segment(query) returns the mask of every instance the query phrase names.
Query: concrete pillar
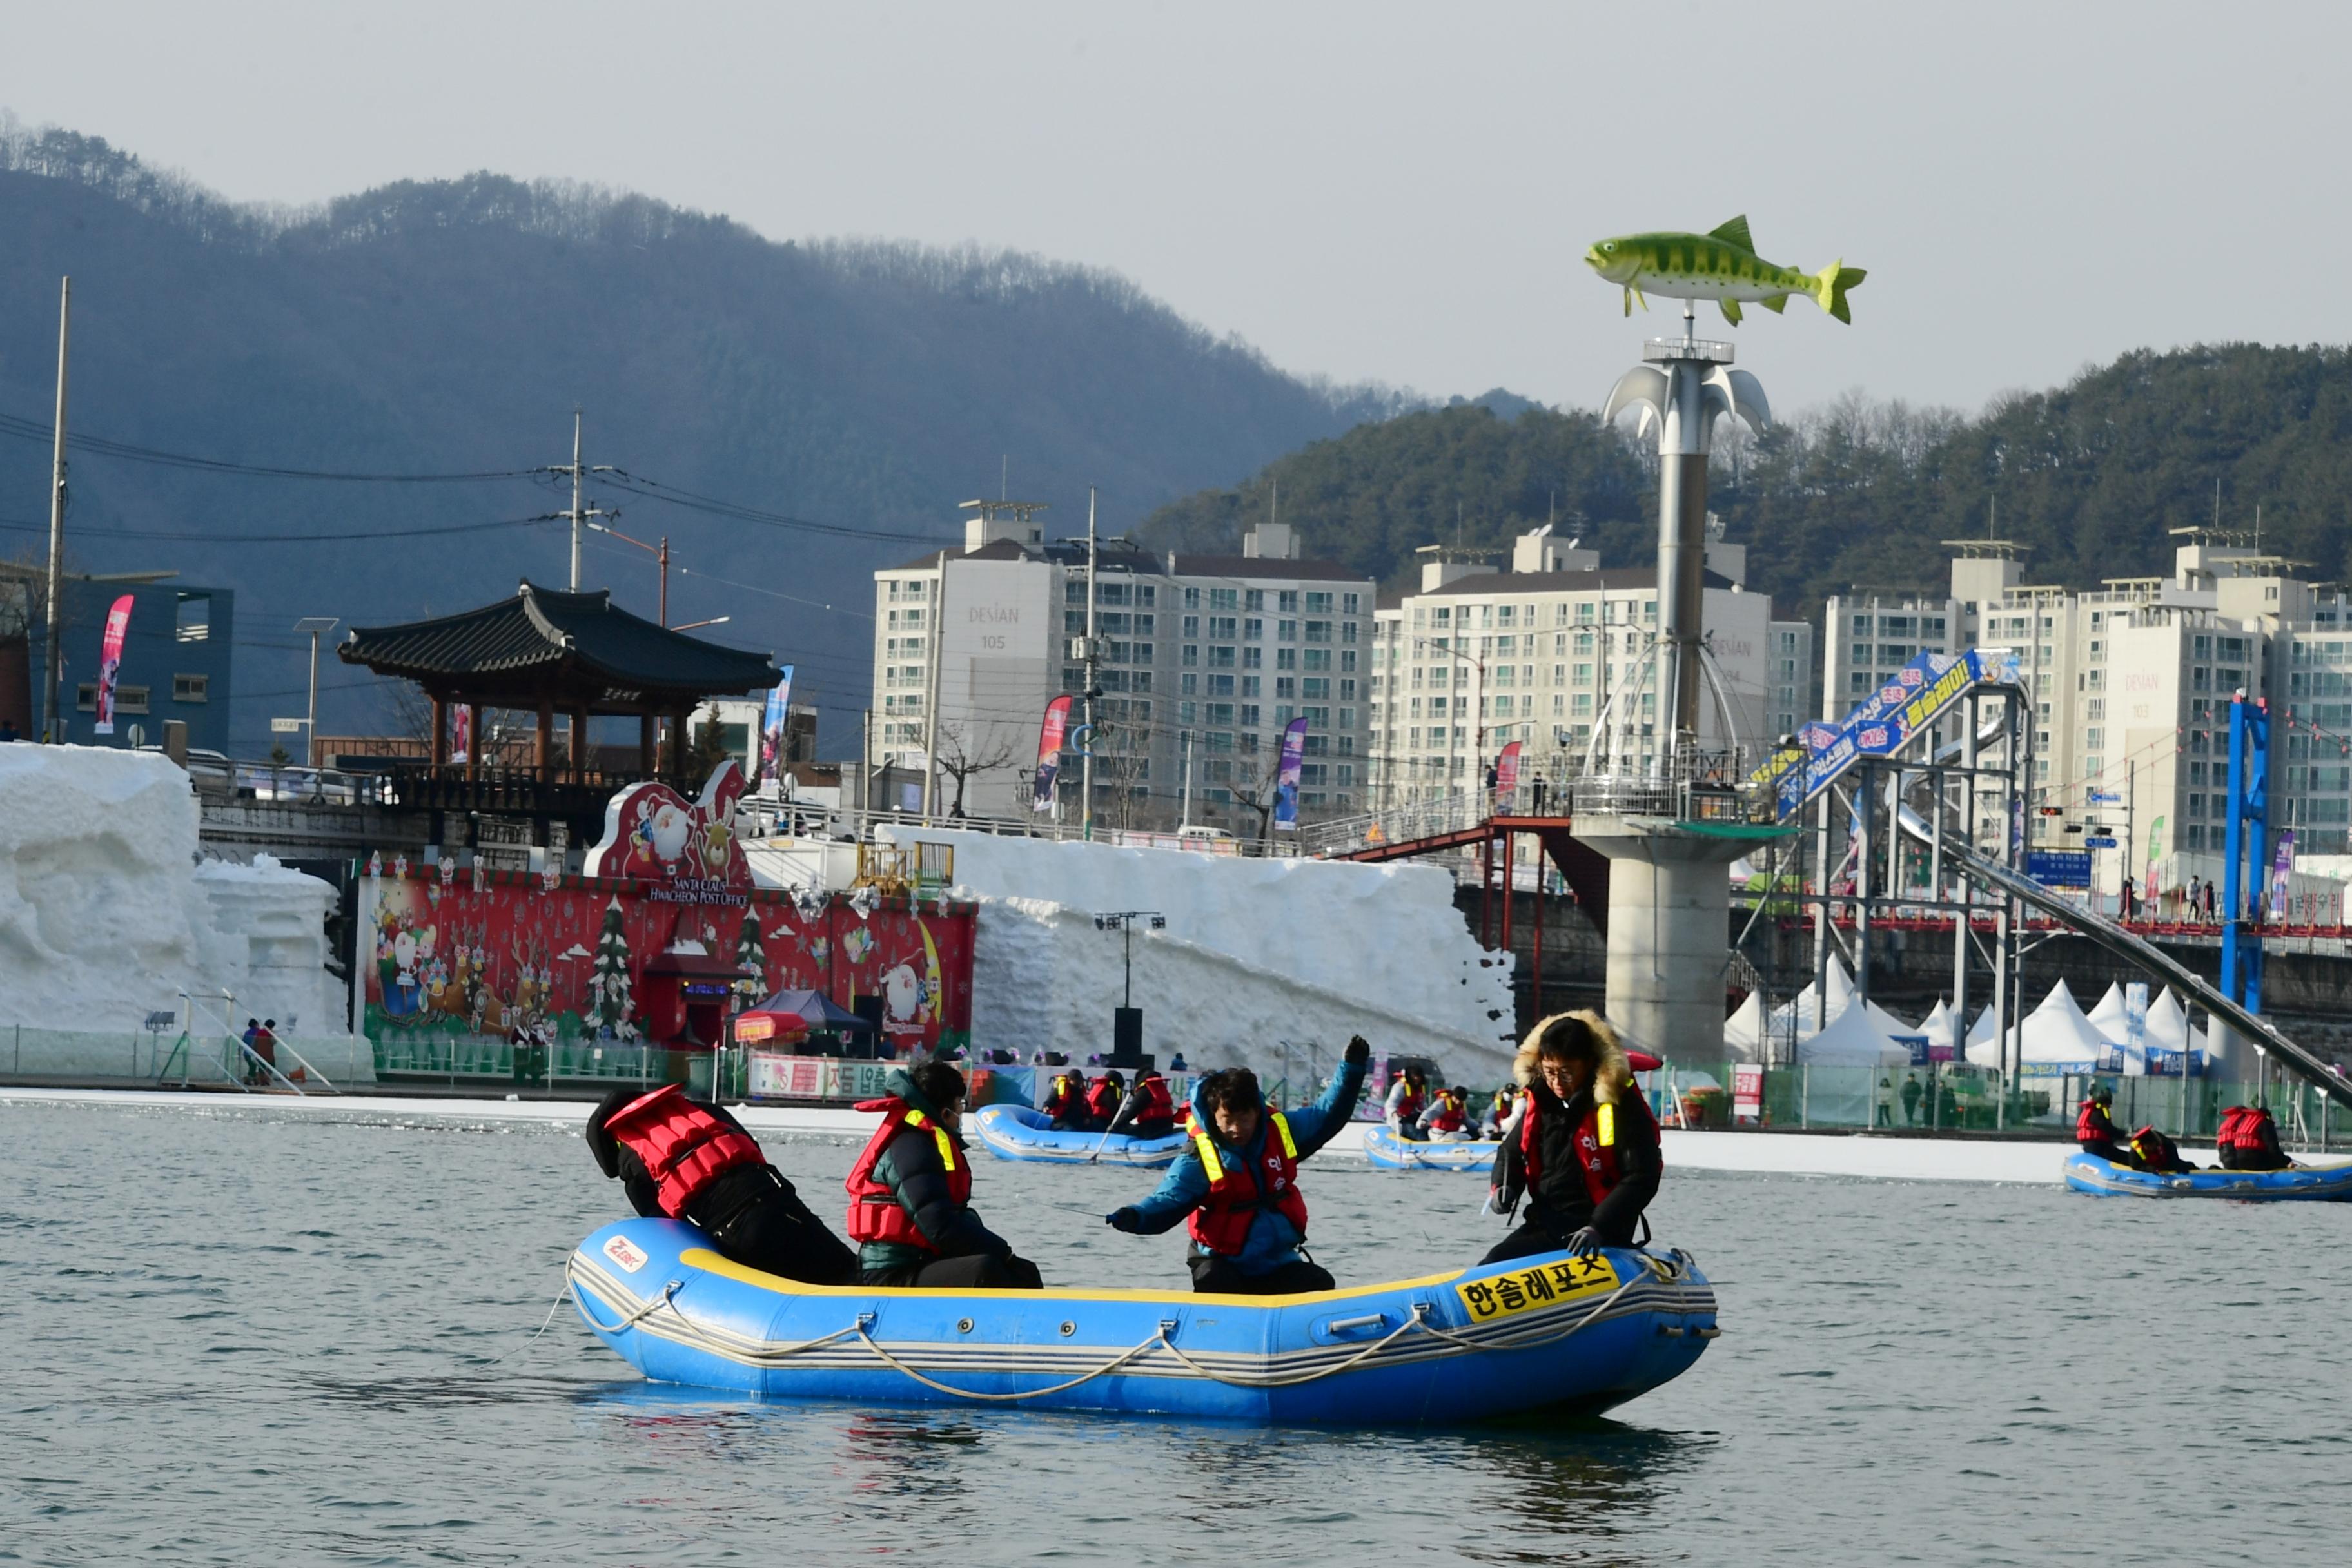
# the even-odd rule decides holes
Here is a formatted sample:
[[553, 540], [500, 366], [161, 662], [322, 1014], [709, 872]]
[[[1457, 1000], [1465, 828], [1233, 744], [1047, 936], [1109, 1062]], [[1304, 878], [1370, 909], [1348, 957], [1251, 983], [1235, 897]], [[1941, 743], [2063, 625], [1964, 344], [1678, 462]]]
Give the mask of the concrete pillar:
[[1728, 865], [1758, 844], [1749, 837], [1731, 837], [1658, 820], [1585, 816], [1579, 819], [1575, 837], [1610, 858], [1606, 1015], [1627, 1044], [1681, 1065], [1721, 1062], [1729, 938]]

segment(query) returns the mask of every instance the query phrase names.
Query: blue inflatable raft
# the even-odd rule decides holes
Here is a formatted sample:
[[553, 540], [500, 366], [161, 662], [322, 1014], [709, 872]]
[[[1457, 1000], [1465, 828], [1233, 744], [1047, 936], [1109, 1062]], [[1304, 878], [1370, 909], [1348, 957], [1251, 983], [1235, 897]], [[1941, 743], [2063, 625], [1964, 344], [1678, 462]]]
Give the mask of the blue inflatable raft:
[[1462, 1142], [1421, 1142], [1403, 1139], [1382, 1124], [1368, 1126], [1361, 1140], [1364, 1152], [1370, 1163], [1377, 1168], [1426, 1170], [1485, 1173], [1491, 1173], [1498, 1144], [1489, 1141]]
[[1042, 1111], [1022, 1104], [991, 1104], [970, 1115], [968, 1124], [986, 1147], [999, 1158], [1020, 1162], [1111, 1164], [1141, 1168], [1163, 1168], [1172, 1164], [1190, 1142], [1181, 1131], [1159, 1138], [1144, 1139], [1122, 1133], [1110, 1134], [1057, 1130]]
[[595, 1334], [649, 1379], [772, 1397], [909, 1404], [1023, 1404], [1044, 1409], [1147, 1413], [1269, 1424], [1445, 1425], [1539, 1409], [1596, 1413], [1631, 1399], [1685, 1372], [1717, 1333], [1717, 1302], [1707, 1280], [1684, 1254], [1614, 1248], [1581, 1260], [1557, 1252], [1387, 1284], [1277, 1298], [1110, 1289], [933, 1291], [803, 1285], [736, 1265], [708, 1248], [701, 1232], [682, 1221], [630, 1219], [593, 1232], [571, 1257], [567, 1275], [577, 1310]]
[[2263, 1173], [2210, 1168], [2188, 1173], [2158, 1173], [2126, 1168], [2080, 1150], [2064, 1160], [2063, 1177], [2070, 1189], [2097, 1195], [2163, 1198], [2215, 1198], [2248, 1201], [2352, 1201], [2352, 1162]]

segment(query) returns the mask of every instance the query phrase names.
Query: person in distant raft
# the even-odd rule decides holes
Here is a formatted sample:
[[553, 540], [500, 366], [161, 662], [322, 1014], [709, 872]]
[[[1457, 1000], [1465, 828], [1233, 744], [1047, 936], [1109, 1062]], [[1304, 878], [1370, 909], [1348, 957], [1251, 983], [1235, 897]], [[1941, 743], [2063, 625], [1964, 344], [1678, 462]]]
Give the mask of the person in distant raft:
[[1506, 1139], [1496, 1154], [1493, 1206], [1508, 1217], [1525, 1197], [1527, 1218], [1481, 1259], [1485, 1264], [1559, 1249], [1584, 1256], [1601, 1246], [1633, 1246], [1637, 1223], [1657, 1191], [1663, 1169], [1659, 1127], [1633, 1074], [1656, 1067], [1656, 1058], [1626, 1053], [1611, 1026], [1591, 1011], [1580, 1011], [1547, 1017], [1529, 1031], [1514, 1061], [1514, 1077], [1527, 1089], [1515, 1135]]
[[1116, 1070], [1107, 1070], [1089, 1084], [1087, 1092], [1087, 1130], [1099, 1132], [1109, 1130], [1126, 1099], [1127, 1086], [1123, 1075]]
[[1168, 1136], [1175, 1127], [1175, 1110], [1171, 1095], [1164, 1077], [1156, 1070], [1147, 1068], [1140, 1073], [1129, 1098], [1127, 1131], [1136, 1138], [1149, 1140]]
[[704, 1230], [719, 1254], [751, 1268], [808, 1283], [845, 1284], [855, 1280], [856, 1258], [799, 1198], [792, 1184], [766, 1162], [758, 1143], [723, 1107], [694, 1101], [674, 1084], [645, 1094], [639, 1086], [613, 1089], [589, 1117], [586, 1142], [605, 1176], [621, 1181], [639, 1215], [686, 1219]]
[[2267, 1109], [2240, 1105], [2226, 1108], [2216, 1136], [2218, 1162], [2221, 1168], [2239, 1171], [2265, 1172], [2294, 1168], [2294, 1163], [2284, 1152], [2273, 1114]]
[[845, 1181], [850, 1198], [846, 1229], [858, 1247], [858, 1281], [863, 1285], [932, 1289], [1042, 1289], [1037, 1267], [1013, 1254], [1011, 1245], [987, 1228], [969, 1205], [973, 1174], [959, 1131], [966, 1082], [960, 1071], [945, 1062], [932, 1061], [911, 1069], [893, 1068], [885, 1079], [890, 1094], [855, 1107], [884, 1117]]
[[1347, 1046], [1342, 1064], [1315, 1105], [1286, 1112], [1266, 1110], [1257, 1079], [1247, 1068], [1233, 1068], [1204, 1076], [1195, 1087], [1186, 1127], [1193, 1146], [1179, 1157], [1158, 1189], [1138, 1205], [1125, 1206], [1106, 1216], [1107, 1223], [1124, 1233], [1159, 1235], [1189, 1218], [1189, 1264], [1196, 1291], [1278, 1296], [1333, 1289], [1333, 1276], [1301, 1253], [1307, 1228], [1307, 1206], [1296, 1183], [1298, 1164], [1329, 1142], [1352, 1114], [1370, 1063], [1370, 1046], [1359, 1036]]
[[1076, 1073], [1061, 1073], [1054, 1079], [1052, 1091], [1041, 1109], [1044, 1114], [1052, 1120], [1057, 1130], [1081, 1130], [1087, 1117], [1083, 1075]]
[[2128, 1169], [2142, 1169], [2138, 1156], [2124, 1144], [2125, 1134], [2111, 1118], [2113, 1090], [2103, 1085], [2095, 1085], [2087, 1093], [2079, 1110], [2075, 1134], [2080, 1150]]

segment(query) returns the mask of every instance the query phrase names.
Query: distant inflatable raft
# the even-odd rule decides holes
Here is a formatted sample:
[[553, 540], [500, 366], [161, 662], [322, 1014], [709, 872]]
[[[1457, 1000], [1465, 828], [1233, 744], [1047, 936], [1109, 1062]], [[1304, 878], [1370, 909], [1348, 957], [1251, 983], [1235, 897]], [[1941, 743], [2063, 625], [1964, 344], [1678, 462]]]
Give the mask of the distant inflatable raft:
[[2097, 1195], [2163, 1198], [2214, 1198], [2250, 1201], [2352, 1201], [2352, 1162], [2264, 1173], [2210, 1168], [2188, 1173], [2157, 1173], [2121, 1166], [2085, 1152], [2077, 1152], [2065, 1159], [2063, 1176], [2071, 1189]]
[[1479, 1173], [1491, 1173], [1498, 1143], [1486, 1141], [1458, 1142], [1423, 1142], [1403, 1139], [1383, 1125], [1367, 1127], [1362, 1139], [1363, 1151], [1375, 1168], [1427, 1170]]
[[592, 1331], [649, 1379], [766, 1396], [904, 1404], [1013, 1405], [1075, 1411], [1149, 1413], [1265, 1424], [1411, 1425], [1461, 1422], [1542, 1409], [1597, 1413], [1638, 1396], [1688, 1370], [1717, 1331], [1716, 1298], [1702, 1272], [1683, 1254], [1613, 1248], [1584, 1259], [1554, 1253], [1386, 1284], [1276, 1298], [1135, 1290], [940, 1291], [806, 1286], [732, 1264], [708, 1248], [701, 1232], [680, 1221], [630, 1219], [594, 1232], [572, 1254], [567, 1273], [575, 1306]]
[[1180, 1131], [1150, 1140], [1121, 1133], [1110, 1134], [1057, 1130], [1043, 1112], [1025, 1105], [991, 1104], [971, 1114], [970, 1123], [982, 1143], [997, 1157], [1015, 1162], [1111, 1164], [1142, 1168], [1162, 1168], [1171, 1165], [1188, 1144], [1187, 1135]]

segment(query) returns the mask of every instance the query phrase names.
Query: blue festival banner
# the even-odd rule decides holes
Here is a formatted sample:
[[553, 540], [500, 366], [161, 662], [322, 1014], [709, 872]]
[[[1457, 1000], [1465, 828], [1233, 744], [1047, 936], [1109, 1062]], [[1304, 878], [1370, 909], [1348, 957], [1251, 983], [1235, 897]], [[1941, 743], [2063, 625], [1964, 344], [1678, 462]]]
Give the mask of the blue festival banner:
[[1303, 763], [1303, 751], [1307, 721], [1301, 717], [1294, 720], [1286, 727], [1279, 757], [1273, 826], [1276, 831], [1295, 831], [1297, 827], [1299, 787]]
[[1800, 734], [1808, 755], [1802, 768], [1791, 767], [1775, 782], [1776, 809], [1784, 821], [1863, 757], [1890, 756], [1906, 747], [1969, 691], [1985, 685], [2017, 683], [2018, 660], [2013, 649], [1970, 649], [1958, 654], [1921, 653], [1853, 710], [1841, 726], [1808, 725]]

